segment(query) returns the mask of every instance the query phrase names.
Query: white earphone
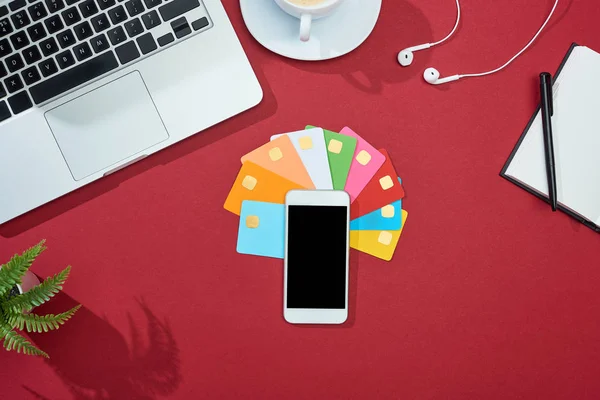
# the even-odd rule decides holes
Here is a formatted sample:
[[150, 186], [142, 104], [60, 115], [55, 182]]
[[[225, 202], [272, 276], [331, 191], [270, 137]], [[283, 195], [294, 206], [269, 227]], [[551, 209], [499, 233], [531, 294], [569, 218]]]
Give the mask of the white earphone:
[[[480, 77], [493, 74], [504, 69], [529, 48], [541, 33], [553, 15], [560, 0], [555, 0], [553, 7], [544, 23], [527, 45], [508, 61], [504, 64], [496, 69], [481, 73], [466, 74], [449, 76], [450, 77], [440, 78], [440, 74], [437, 69], [430, 67], [425, 70], [423, 76], [426, 82], [433, 85], [437, 85], [469, 77]], [[460, 21], [461, 12], [460, 7], [459, 0], [456, 0], [457, 8], [457, 19], [454, 27], [448, 36], [438, 42], [425, 44], [407, 48], [401, 51], [398, 55], [398, 62], [405, 67], [410, 65], [414, 58], [413, 52], [429, 48], [442, 43], [449, 39], [453, 35], [457, 28]]]
[[461, 16], [461, 12], [459, 0], [456, 0], [457, 10], [457, 18], [454, 26], [452, 30], [446, 37], [439, 41], [432, 43], [428, 43], [407, 48], [399, 52], [398, 57], [398, 61], [401, 65], [405, 67], [411, 65], [413, 61], [414, 57], [414, 52], [426, 49], [443, 43], [449, 39], [455, 32], [459, 24]]

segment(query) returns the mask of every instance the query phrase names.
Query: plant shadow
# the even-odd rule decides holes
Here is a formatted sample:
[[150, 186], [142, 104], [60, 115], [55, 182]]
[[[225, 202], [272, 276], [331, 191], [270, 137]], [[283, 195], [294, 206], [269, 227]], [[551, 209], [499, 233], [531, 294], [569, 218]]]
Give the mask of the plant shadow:
[[[276, 98], [263, 70], [264, 66], [273, 55], [257, 43], [248, 33], [247, 35], [237, 35], [245, 51], [248, 55], [253, 69], [263, 90], [263, 99], [257, 106], [192, 136], [110, 175], [100, 179], [61, 197], [10, 221], [0, 225], [0, 236], [7, 238], [14, 237], [108, 192], [116, 188], [121, 184], [134, 177], [160, 165], [166, 165], [178, 159], [238, 132], [243, 129], [266, 119], [275, 114], [278, 108]], [[236, 32], [247, 31], [243, 21], [239, 7], [232, 9], [231, 5], [225, 5], [229, 16]]]
[[[138, 302], [146, 323], [145, 330], [135, 325], [132, 315], [128, 313], [130, 329], [129, 341], [105, 320], [83, 307], [58, 331], [29, 335], [35, 344], [49, 353], [51, 358], [47, 362], [68, 387], [74, 399], [78, 400], [107, 399], [133, 399], [150, 400], [174, 394], [181, 382], [179, 351], [168, 322], [159, 320], [142, 300]], [[60, 293], [50, 302], [38, 308], [39, 313], [58, 313], [78, 305], [76, 301], [64, 293]], [[46, 399], [40, 389], [24, 386], [25, 390], [38, 399]]]
[[406, 0], [395, 1], [383, 1], [377, 25], [367, 40], [357, 49], [345, 56], [325, 61], [313, 62], [300, 61], [284, 58], [285, 62], [296, 68], [314, 73], [339, 75], [351, 85], [362, 92], [373, 94], [381, 93], [384, 83], [399, 83], [413, 78], [417, 75], [421, 75], [427, 64], [430, 57], [430, 52], [420, 52], [416, 54], [413, 64], [405, 69], [397, 63], [397, 54], [401, 49], [431, 41], [433, 36], [430, 24], [423, 12]]

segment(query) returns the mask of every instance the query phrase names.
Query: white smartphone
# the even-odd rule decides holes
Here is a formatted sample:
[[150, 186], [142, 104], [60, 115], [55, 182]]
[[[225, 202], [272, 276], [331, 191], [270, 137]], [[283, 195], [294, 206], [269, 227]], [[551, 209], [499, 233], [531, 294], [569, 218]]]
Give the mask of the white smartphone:
[[349, 240], [349, 221], [350, 197], [346, 192], [325, 190], [312, 191], [292, 190], [286, 194], [286, 214], [284, 272], [284, 317], [287, 322], [295, 324], [342, 324], [347, 320], [348, 314]]

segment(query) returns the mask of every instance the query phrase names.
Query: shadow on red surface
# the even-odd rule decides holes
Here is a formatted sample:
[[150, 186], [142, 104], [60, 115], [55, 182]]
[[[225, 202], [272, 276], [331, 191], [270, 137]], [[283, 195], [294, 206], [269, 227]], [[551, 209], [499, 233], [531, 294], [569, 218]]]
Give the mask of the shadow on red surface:
[[339, 75], [355, 88], [366, 93], [376, 94], [382, 91], [384, 83], [398, 83], [415, 78], [423, 73], [424, 69], [428, 67], [430, 52], [424, 51], [415, 54], [414, 62], [409, 68], [402, 68], [397, 61], [398, 52], [404, 48], [430, 42], [433, 38], [430, 24], [423, 12], [410, 3], [404, 0], [397, 1], [383, 1], [379, 19], [373, 32], [359, 48], [347, 56], [326, 61], [318, 62], [305, 62], [281, 58], [296, 68], [315, 73]]
[[[140, 300], [139, 304], [147, 326], [143, 329], [135, 324], [132, 315], [128, 313], [130, 325], [130, 336], [128, 340], [105, 320], [97, 316], [83, 306], [72, 319], [58, 331], [29, 335], [35, 344], [48, 352], [51, 358], [47, 362], [64, 382], [76, 400], [105, 399], [137, 399], [152, 400], [160, 396], [168, 396], [176, 391], [181, 382], [179, 351], [168, 323], [157, 318], [144, 302]], [[62, 292], [46, 305], [40, 307], [39, 313], [56, 313], [72, 307], [78, 304], [75, 300]], [[40, 388], [23, 387], [31, 394], [39, 399], [47, 399]]]

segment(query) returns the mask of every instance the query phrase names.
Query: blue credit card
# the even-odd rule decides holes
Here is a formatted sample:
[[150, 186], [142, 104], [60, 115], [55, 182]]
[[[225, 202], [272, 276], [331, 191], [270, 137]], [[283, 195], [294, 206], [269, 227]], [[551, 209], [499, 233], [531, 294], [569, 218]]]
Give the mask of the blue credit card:
[[[402, 200], [398, 200], [382, 208], [360, 217], [350, 222], [350, 230], [353, 231], [371, 230], [380, 231], [396, 231], [402, 229]], [[402, 183], [402, 179], [398, 178], [399, 182]]]
[[237, 253], [283, 259], [285, 247], [285, 205], [272, 203], [252, 201], [242, 201], [237, 246]]
[[351, 231], [371, 230], [378, 231], [396, 231], [401, 229], [402, 225], [402, 200], [395, 201], [389, 205], [377, 210], [351, 221], [350, 226]]

